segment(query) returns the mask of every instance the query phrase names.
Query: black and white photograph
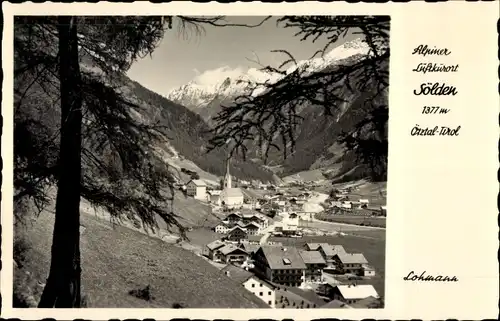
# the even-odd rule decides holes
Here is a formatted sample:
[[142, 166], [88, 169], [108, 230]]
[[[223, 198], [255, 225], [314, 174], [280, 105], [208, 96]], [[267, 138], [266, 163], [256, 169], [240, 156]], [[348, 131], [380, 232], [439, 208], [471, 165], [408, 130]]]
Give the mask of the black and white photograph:
[[389, 95], [390, 15], [288, 16], [212, 16], [192, 15], [152, 16], [14, 16], [14, 95], [13, 308], [315, 309], [384, 309], [385, 290]]

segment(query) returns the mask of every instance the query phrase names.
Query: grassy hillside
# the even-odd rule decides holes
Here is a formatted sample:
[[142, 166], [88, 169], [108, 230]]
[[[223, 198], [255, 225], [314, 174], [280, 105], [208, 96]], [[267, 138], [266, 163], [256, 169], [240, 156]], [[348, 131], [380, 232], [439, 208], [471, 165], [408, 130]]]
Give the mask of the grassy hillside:
[[[170, 308], [177, 304], [187, 308], [209, 307], [216, 308], [266, 308], [263, 302], [227, 277], [205, 260], [188, 251], [133, 230], [120, 226], [113, 228], [106, 221], [84, 214], [81, 220], [81, 244], [83, 273], [82, 278], [83, 292], [87, 297], [88, 307], [95, 308]], [[49, 269], [50, 249], [54, 215], [46, 210], [33, 224], [29, 224], [23, 233], [15, 233], [19, 237], [28, 235], [29, 248], [24, 253], [24, 264], [15, 272], [15, 293], [31, 293], [34, 301], [38, 301]], [[142, 289], [149, 285], [154, 300], [149, 301], [130, 295], [130, 291]]]

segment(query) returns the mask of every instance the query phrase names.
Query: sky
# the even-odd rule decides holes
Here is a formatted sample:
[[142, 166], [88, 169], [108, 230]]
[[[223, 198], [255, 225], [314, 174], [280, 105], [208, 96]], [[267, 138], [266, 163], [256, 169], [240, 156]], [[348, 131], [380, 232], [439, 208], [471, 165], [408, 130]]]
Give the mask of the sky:
[[[127, 74], [132, 79], [146, 87], [162, 95], [167, 95], [169, 91], [185, 84], [197, 77], [202, 78], [217, 70], [223, 70], [227, 73], [252, 67], [259, 68], [258, 64], [249, 60], [259, 60], [262, 65], [271, 65], [277, 67], [286, 59], [285, 55], [277, 53], [271, 53], [271, 50], [284, 49], [288, 51], [298, 60], [308, 59], [318, 50], [323, 48], [327, 40], [321, 39], [314, 43], [310, 40], [300, 42], [300, 37], [294, 36], [298, 29], [276, 27], [276, 16], [257, 28], [234, 27], [223, 27], [205, 26], [203, 34], [197, 35], [193, 32], [179, 33], [174, 22], [173, 30], [168, 30], [161, 42], [152, 55], [135, 62]], [[255, 25], [262, 21], [265, 16], [229, 16], [226, 20], [231, 23]], [[353, 39], [352, 35], [335, 43], [336, 46]]]

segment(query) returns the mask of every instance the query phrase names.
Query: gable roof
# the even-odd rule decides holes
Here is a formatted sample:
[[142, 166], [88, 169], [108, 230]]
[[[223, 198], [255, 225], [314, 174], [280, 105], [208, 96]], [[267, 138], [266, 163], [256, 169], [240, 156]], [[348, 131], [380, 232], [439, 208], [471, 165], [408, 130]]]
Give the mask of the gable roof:
[[[306, 243], [305, 246], [308, 250], [313, 251], [319, 250], [319, 249], [321, 245], [321, 243]], [[324, 244], [326, 244], [325, 242]]]
[[226, 197], [242, 197], [244, 196], [243, 193], [240, 188], [225, 188], [221, 194], [222, 195], [223, 195]]
[[206, 186], [208, 185], [202, 180], [198, 179], [193, 179], [188, 182], [188, 184], [192, 182], [193, 183], [197, 186], [201, 187]]
[[233, 244], [228, 244], [218, 250], [224, 255], [227, 255], [233, 253], [233, 252], [238, 251], [248, 254], [246, 251], [241, 248], [240, 248]]
[[[261, 247], [259, 251], [262, 251], [271, 269], [306, 269], [306, 266], [300, 255], [298, 251], [295, 247], [285, 246], [270, 246], [266, 245]], [[290, 264], [285, 264], [284, 259], [289, 260]]]
[[251, 278], [254, 274], [246, 270], [231, 264], [229, 264], [222, 268], [221, 270], [224, 274], [232, 279], [237, 282], [241, 284]]
[[247, 233], [245, 229], [238, 225], [235, 226], [228, 231], [228, 235], [229, 234], [236, 230], [240, 230], [244, 232], [245, 233]]
[[368, 262], [362, 253], [338, 253], [337, 256], [342, 263], [345, 264], [364, 264], [368, 263]]
[[340, 300], [333, 300], [324, 305], [319, 308], [324, 309], [330, 309], [347, 308], [353, 308]]
[[321, 243], [321, 248], [327, 257], [328, 256], [332, 256], [332, 257], [338, 254], [345, 254], [346, 252], [342, 245], [333, 245], [326, 243]]
[[247, 228], [251, 226], [256, 227], [258, 230], [260, 227], [260, 225], [254, 222], [250, 222], [247, 224], [243, 226], [246, 228]]
[[242, 248], [248, 253], [256, 252], [260, 247], [260, 245], [254, 244], [245, 243], [241, 243], [240, 247]]
[[225, 246], [225, 243], [220, 240], [216, 240], [206, 245], [210, 250], [214, 250], [222, 247]]
[[363, 299], [367, 298], [371, 296], [375, 298], [379, 298], [378, 294], [373, 286], [368, 284], [363, 284], [361, 285], [338, 285], [337, 288], [341, 294], [345, 299]]
[[[278, 307], [280, 304], [285, 305], [285, 308], [296, 308], [296, 306], [304, 305], [309, 305], [309, 308], [319, 307], [325, 303], [322, 299], [317, 296], [314, 292], [310, 291], [305, 291], [295, 287], [289, 287], [278, 284], [274, 284], [276, 291], [276, 300], [279, 302]], [[287, 302], [282, 302], [282, 298], [285, 298]], [[296, 304], [290, 304], [294, 302]]]
[[326, 262], [323, 257], [319, 251], [299, 251], [299, 253], [303, 260], [305, 264], [326, 264]]
[[369, 297], [362, 299], [352, 304], [352, 308], [365, 308], [365, 309], [369, 308], [373, 308], [377, 306], [379, 306], [379, 299], [372, 296], [369, 296]]

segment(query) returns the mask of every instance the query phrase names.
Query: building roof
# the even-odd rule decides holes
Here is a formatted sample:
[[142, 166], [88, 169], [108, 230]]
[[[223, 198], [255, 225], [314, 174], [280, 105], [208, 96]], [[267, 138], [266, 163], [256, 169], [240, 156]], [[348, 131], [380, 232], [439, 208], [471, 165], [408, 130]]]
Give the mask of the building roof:
[[305, 264], [300, 255], [298, 251], [295, 247], [285, 246], [270, 246], [266, 245], [261, 247], [261, 249], [267, 260], [271, 269], [306, 269]]
[[216, 196], [221, 194], [222, 190], [211, 190], [206, 192], [212, 196]]
[[369, 284], [364, 284], [362, 285], [338, 285], [337, 288], [341, 294], [345, 299], [363, 299], [367, 298], [371, 296], [375, 298], [379, 298], [378, 294], [373, 286]]
[[323, 257], [319, 251], [299, 251], [299, 253], [303, 260], [305, 264], [326, 264], [326, 262]]
[[333, 309], [346, 308], [350, 308], [352, 307], [343, 302], [338, 300], [333, 300], [324, 305], [319, 308], [324, 309]]
[[237, 282], [241, 284], [251, 278], [254, 274], [246, 270], [231, 264], [229, 264], [222, 268], [221, 270], [224, 274], [232, 279]]
[[381, 305], [380, 304], [379, 298], [376, 298], [372, 296], [369, 296], [369, 297], [362, 299], [356, 302], [351, 305], [352, 308], [365, 308], [363, 309], [371, 308], [375, 308]]
[[340, 260], [343, 264], [364, 264], [368, 263], [368, 262], [362, 253], [337, 253], [337, 255]]
[[[325, 303], [323, 300], [312, 291], [307, 291], [294, 287], [289, 287], [278, 284], [272, 283], [275, 287], [276, 291], [276, 299], [279, 303], [278, 306], [281, 304], [286, 305], [287, 308], [295, 308], [299, 306], [309, 305], [310, 308], [315, 307], [319, 307]], [[281, 302], [283, 298], [287, 298], [286, 302]]]
[[216, 240], [206, 245], [210, 250], [214, 250], [222, 247], [226, 244], [220, 240]]
[[248, 253], [256, 252], [260, 247], [260, 245], [253, 244], [247, 243], [241, 243], [240, 246], [243, 249]]
[[229, 234], [234, 231], [238, 229], [246, 233], [246, 230], [240, 226], [238, 225], [235, 226], [228, 231], [228, 235]]
[[321, 245], [321, 243], [306, 243], [305, 246], [308, 250], [313, 251], [319, 250], [319, 249]]
[[222, 191], [224, 192], [220, 194], [223, 195], [226, 197], [243, 197], [244, 195], [240, 188], [227, 188]]
[[231, 226], [227, 223], [222, 221], [220, 222], [215, 226], [217, 226], [221, 225], [226, 227], [230, 227]]
[[345, 249], [340, 245], [333, 245], [326, 243], [321, 243], [321, 248], [327, 257], [328, 256], [333, 256], [338, 254], [342, 254], [346, 253]]
[[241, 248], [240, 248], [233, 244], [228, 244], [218, 250], [224, 255], [227, 255], [237, 250], [241, 251], [246, 253], [246, 251]]
[[200, 187], [207, 186], [207, 184], [202, 180], [198, 179], [194, 179], [190, 181], [189, 180], [188, 184], [191, 182], [193, 182], [195, 185]]
[[260, 241], [262, 237], [262, 235], [249, 235], [247, 238], [248, 241], [260, 242]]
[[260, 228], [260, 225], [254, 222], [251, 222], [243, 226], [246, 228], [250, 227], [248, 226], [253, 226], [257, 228], [257, 229]]

